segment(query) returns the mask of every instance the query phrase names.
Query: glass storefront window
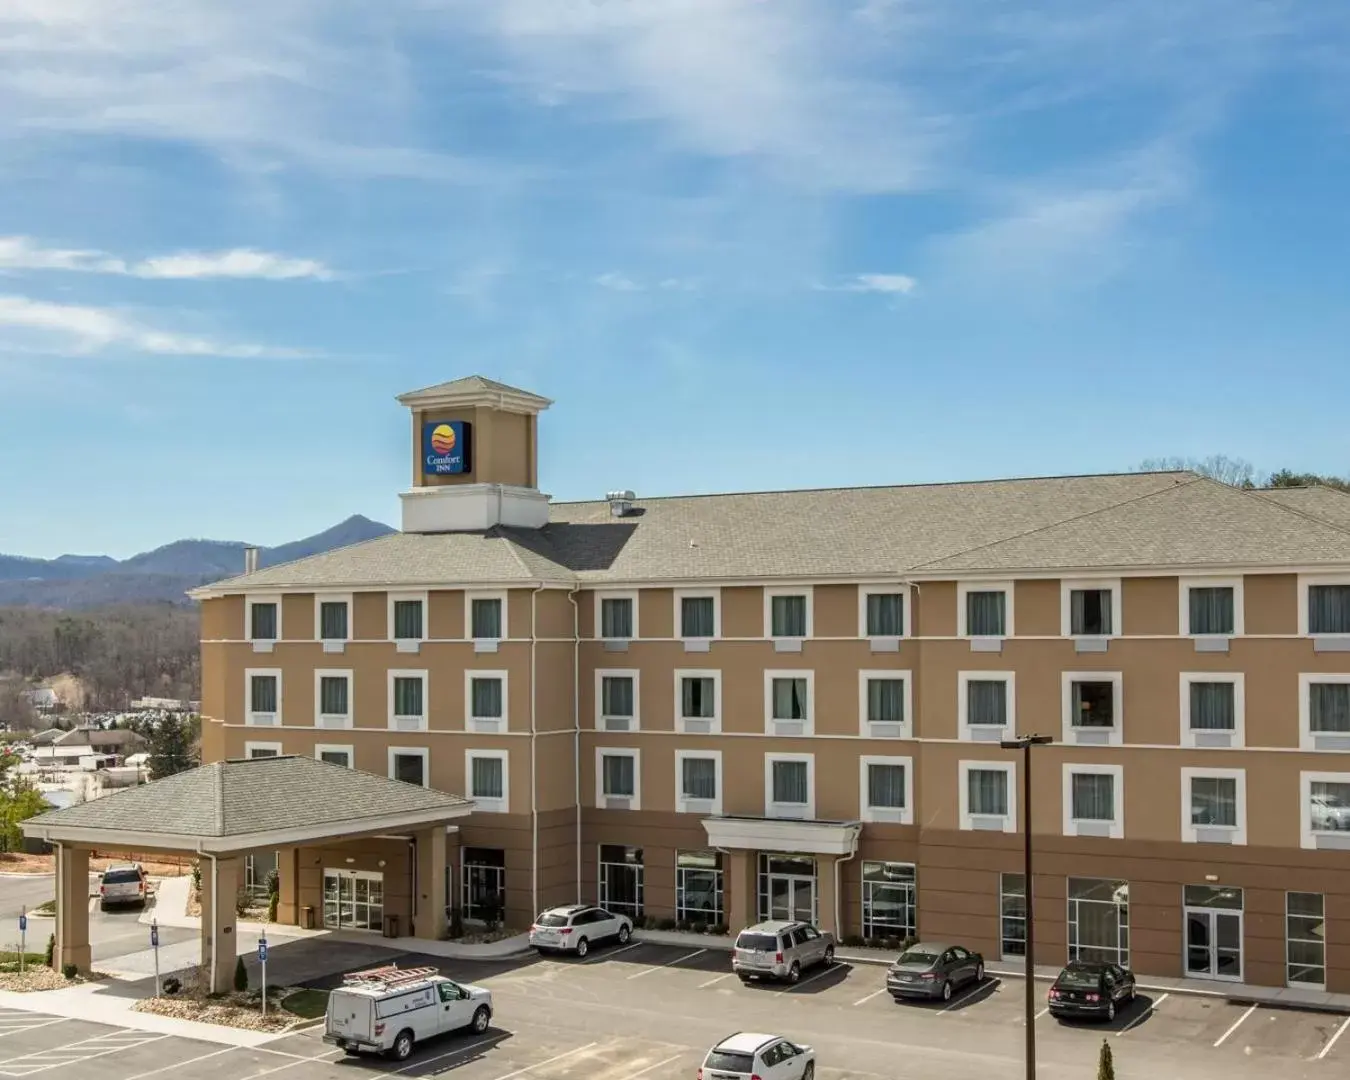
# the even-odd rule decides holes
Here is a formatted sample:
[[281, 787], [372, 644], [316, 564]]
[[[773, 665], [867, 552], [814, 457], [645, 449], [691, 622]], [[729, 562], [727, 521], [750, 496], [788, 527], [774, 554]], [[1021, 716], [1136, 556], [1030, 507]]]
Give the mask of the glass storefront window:
[[680, 922], [700, 923], [706, 926], [722, 925], [723, 921], [723, 878], [720, 853], [707, 851], [677, 852], [676, 901], [676, 917]]
[[644, 869], [642, 848], [619, 845], [599, 845], [599, 905], [615, 913], [623, 914], [635, 919], [643, 915]]
[[758, 887], [758, 919], [763, 920], [772, 919], [795, 920], [816, 923], [818, 898], [816, 861], [813, 857], [783, 854], [761, 853], [759, 864]]
[[1325, 986], [1326, 977], [1325, 948], [1325, 899], [1323, 894], [1290, 892], [1286, 896], [1287, 981], [1289, 985], [1320, 988]]
[[1068, 878], [1068, 960], [1103, 961], [1128, 966], [1129, 955], [1128, 882], [1105, 879]]
[[1025, 878], [1023, 874], [1003, 873], [1000, 877], [1001, 953], [1004, 958], [1015, 957], [1025, 958], [1026, 953], [1026, 905]]
[[871, 861], [862, 864], [862, 924], [864, 938], [911, 938], [917, 935], [916, 872], [914, 865], [898, 863]]
[[[501, 922], [504, 916], [505, 904], [505, 852], [500, 849], [464, 848], [462, 856], [461, 877], [462, 915], [466, 919], [488, 922]], [[447, 889], [447, 896], [454, 895]]]

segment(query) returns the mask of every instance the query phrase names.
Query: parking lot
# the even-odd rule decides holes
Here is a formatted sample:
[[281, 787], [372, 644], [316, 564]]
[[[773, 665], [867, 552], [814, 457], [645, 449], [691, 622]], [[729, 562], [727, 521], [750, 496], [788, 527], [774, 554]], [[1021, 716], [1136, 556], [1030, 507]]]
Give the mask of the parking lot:
[[[407, 1063], [347, 1058], [322, 1043], [314, 1028], [247, 1050], [23, 1012], [0, 1011], [0, 1079], [48, 1075], [54, 1080], [226, 1080], [276, 1075], [281, 1080], [329, 1080], [379, 1074], [407, 1078], [452, 1076], [458, 1080], [625, 1080], [693, 1078], [707, 1047], [735, 1029], [780, 1032], [817, 1048], [821, 1080], [862, 1080], [933, 1075], [959, 1080], [1020, 1075], [1024, 1032], [1022, 982], [992, 979], [947, 1003], [896, 1005], [885, 992], [883, 967], [844, 964], [806, 975], [798, 985], [743, 985], [730, 974], [726, 952], [637, 944], [594, 953], [586, 961], [558, 958], [472, 963], [405, 955], [401, 964], [434, 963], [452, 977], [492, 988], [497, 1011], [492, 1028], [483, 1037], [454, 1036], [422, 1046]], [[1350, 1036], [1341, 1039], [1350, 1017], [1243, 1005], [1202, 996], [1145, 993], [1111, 1024], [1063, 1024], [1042, 1013], [1036, 1020], [1041, 1077], [1069, 1080], [1092, 1074], [1102, 1038], [1113, 1044], [1118, 1077], [1166, 1076], [1197, 1080], [1333, 1077], [1350, 1068]]]

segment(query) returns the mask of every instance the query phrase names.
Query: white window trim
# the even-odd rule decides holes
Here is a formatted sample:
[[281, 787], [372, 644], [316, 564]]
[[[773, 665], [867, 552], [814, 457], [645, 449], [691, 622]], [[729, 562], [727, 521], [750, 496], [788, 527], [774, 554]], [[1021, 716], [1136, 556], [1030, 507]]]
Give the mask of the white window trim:
[[[1197, 828], [1220, 830], [1229, 834], [1233, 845], [1247, 845], [1246, 769], [1237, 768], [1184, 767], [1180, 769], [1182, 802], [1181, 815], [1181, 833], [1183, 842], [1197, 843]], [[1192, 803], [1191, 786], [1194, 779], [1230, 779], [1236, 781], [1236, 826], [1213, 825], [1196, 827], [1191, 820]]]
[[1235, 748], [1245, 746], [1245, 672], [1184, 672], [1180, 674], [1180, 740], [1182, 746], [1197, 747], [1196, 732], [1191, 727], [1191, 684], [1196, 683], [1231, 683], [1234, 687], [1234, 727], [1231, 738], [1230, 746]]
[[[1082, 730], [1095, 731], [1106, 730], [1110, 735], [1104, 745], [1122, 746], [1124, 721], [1123, 704], [1123, 673], [1118, 671], [1112, 672], [1080, 671], [1062, 671], [1062, 711], [1063, 741], [1070, 745], [1090, 745], [1078, 743], [1075, 732]], [[1076, 727], [1073, 723], [1073, 698], [1072, 687], [1074, 683], [1087, 681], [1110, 682], [1113, 687], [1113, 710], [1114, 726], [1109, 729], [1086, 729]]]
[[[1244, 610], [1245, 606], [1244, 577], [1179, 577], [1178, 582], [1178, 626], [1179, 636], [1186, 638], [1223, 638], [1244, 636], [1245, 631]], [[1232, 634], [1199, 634], [1191, 632], [1189, 624], [1189, 591], [1194, 588], [1226, 588], [1233, 589], [1234, 619]]]
[[[627, 748], [603, 746], [596, 748], [595, 807], [605, 809], [604, 774], [603, 762], [605, 757], [630, 757], [633, 761], [634, 789], [630, 801], [630, 810], [640, 810], [642, 781], [641, 772], [641, 751], [636, 748]], [[627, 796], [616, 795], [616, 799]]]
[[899, 595], [903, 597], [902, 623], [902, 639], [911, 637], [912, 616], [911, 589], [909, 585], [893, 584], [859, 585], [858, 594], [859, 617], [858, 633], [859, 639], [868, 640], [878, 636], [869, 634], [867, 620], [868, 597], [874, 595]]
[[283, 744], [278, 741], [246, 741], [244, 745], [244, 755], [246, 759], [253, 759], [254, 755], [254, 750], [274, 750], [277, 757], [283, 755]]
[[[1014, 671], [992, 671], [969, 670], [958, 672], [958, 714], [959, 736], [964, 741], [987, 741], [975, 739], [974, 731], [1003, 730], [1008, 738], [1017, 732], [1016, 713], [1016, 679]], [[988, 725], [971, 725], [969, 718], [969, 701], [968, 688], [971, 681], [1003, 682], [1006, 688], [1007, 723], [999, 730]]]
[[631, 678], [633, 686], [633, 711], [627, 732], [641, 731], [640, 713], [641, 709], [641, 669], [615, 669], [605, 668], [596, 670], [594, 685], [594, 726], [597, 731], [615, 730], [606, 727], [606, 717], [603, 712], [603, 679], [608, 678]]
[[[278, 727], [283, 725], [284, 707], [283, 688], [284, 684], [282, 668], [247, 668], [244, 674], [244, 714], [245, 724], [249, 726]], [[252, 681], [255, 676], [273, 676], [276, 681], [276, 700], [277, 708], [270, 723], [258, 724], [252, 709]]]
[[[634, 640], [640, 638], [639, 615], [639, 592], [635, 590], [605, 590], [596, 592], [594, 596], [594, 628], [593, 637], [597, 640], [610, 640], [623, 641]], [[606, 639], [603, 635], [602, 608], [604, 600], [626, 600], [630, 603], [632, 615], [632, 634], [629, 638]]]
[[1300, 771], [1300, 825], [1301, 847], [1305, 849], [1313, 849], [1317, 847], [1316, 840], [1317, 836], [1334, 836], [1343, 837], [1348, 834], [1344, 831], [1313, 831], [1311, 823], [1311, 784], [1315, 782], [1350, 784], [1350, 772]]
[[[510, 775], [509, 750], [466, 749], [464, 753], [465, 771], [465, 795], [473, 800], [475, 811], [494, 813], [510, 813]], [[477, 759], [501, 761], [502, 777], [502, 795], [499, 799], [479, 797], [472, 792], [473, 763]]]
[[[508, 592], [499, 590], [467, 590], [464, 594], [464, 636], [465, 640], [500, 641], [508, 640], [510, 632], [508, 618]], [[501, 613], [500, 638], [474, 639], [472, 617], [474, 600], [493, 600], [499, 600]]]
[[859, 671], [859, 735], [864, 738], [878, 738], [872, 732], [872, 726], [868, 714], [869, 698], [868, 685], [873, 679], [903, 680], [903, 699], [904, 719], [901, 725], [900, 738], [911, 738], [913, 730], [912, 675], [911, 670], [885, 669], [865, 669]]
[[1004, 819], [1002, 832], [1013, 833], [1017, 831], [1018, 808], [1017, 769], [1015, 762], [1005, 762], [993, 760], [961, 760], [958, 764], [959, 792], [959, 828], [964, 831], [974, 831], [969, 804], [969, 774], [973, 771], [999, 771], [1006, 775], [1008, 802], [1008, 813]]
[[274, 642], [283, 640], [283, 611], [282, 594], [258, 594], [246, 594], [245, 599], [244, 624], [244, 640], [254, 642], [253, 629], [252, 608], [259, 604], [271, 604], [276, 606], [276, 637], [271, 639], [257, 639], [255, 640]]
[[[415, 591], [411, 592], [390, 592], [387, 596], [387, 637], [389, 641], [407, 641], [426, 642], [429, 637], [429, 593], [425, 591]], [[421, 603], [421, 636], [417, 638], [396, 638], [395, 633], [395, 602], [417, 601]]]
[[[968, 638], [976, 636], [991, 640], [999, 640], [1014, 636], [1015, 629], [1014, 614], [1014, 583], [1010, 581], [984, 582], [969, 581], [957, 581], [957, 616], [958, 636]], [[973, 592], [1003, 592], [1005, 599], [1005, 622], [1004, 633], [1000, 635], [973, 635], [969, 632], [967, 595]]]
[[[1120, 578], [1089, 579], [1061, 579], [1061, 636], [1067, 638], [1080, 637], [1099, 638], [1120, 638], [1123, 625], [1122, 590]], [[1072, 635], [1072, 612], [1071, 593], [1077, 590], [1107, 590], [1111, 593], [1112, 616], [1111, 633], [1103, 635]]]
[[322, 754], [326, 752], [335, 753], [339, 752], [347, 754], [348, 768], [355, 768], [355, 753], [353, 744], [316, 744], [314, 748], [314, 756], [316, 760], [322, 760]]
[[[1350, 673], [1341, 672], [1313, 673], [1299, 673], [1299, 727], [1300, 747], [1306, 751], [1325, 753], [1338, 751], [1318, 750], [1315, 743], [1316, 735], [1310, 730], [1311, 716], [1310, 688], [1314, 684], [1350, 684]], [[1337, 737], [1334, 733], [1323, 737]], [[1343, 738], [1350, 739], [1348, 732]]]
[[771, 669], [764, 670], [764, 734], [769, 735], [776, 735], [775, 722], [796, 723], [790, 720], [776, 721], [773, 715], [773, 683], [775, 679], [804, 679], [806, 683], [807, 714], [803, 723], [803, 730], [801, 734], [782, 737], [806, 737], [814, 735], [815, 697], [814, 670], [786, 669]]
[[[425, 669], [389, 669], [387, 673], [387, 725], [390, 730], [399, 730], [404, 731], [413, 730], [428, 731], [429, 698], [429, 672]], [[419, 678], [422, 682], [422, 711], [418, 728], [399, 727], [399, 719], [406, 720], [410, 717], [398, 717], [395, 713], [395, 682], [396, 678]]]
[[[349, 642], [353, 640], [354, 622], [354, 608], [353, 593], [335, 593], [331, 594], [317, 593], [314, 597], [314, 637], [317, 642], [330, 641], [340, 641]], [[322, 636], [322, 621], [321, 614], [323, 604], [345, 603], [347, 612], [346, 625], [347, 634], [343, 639], [327, 639]]]
[[1345, 635], [1334, 635], [1328, 634], [1312, 635], [1309, 626], [1309, 587], [1325, 585], [1350, 585], [1350, 574], [1300, 575], [1297, 580], [1298, 632], [1300, 636], [1340, 637]]
[[[1073, 817], [1072, 792], [1072, 778], [1076, 775], [1104, 775], [1113, 777], [1113, 818], [1109, 823], [1109, 838], [1122, 839], [1124, 835], [1124, 810], [1123, 765], [1073, 763], [1063, 763], [1062, 770], [1063, 835], [1070, 837], [1079, 835], [1078, 820]], [[1104, 823], [1097, 818], [1086, 824], [1099, 826]]]
[[[764, 758], [764, 814], [766, 818], [783, 819], [814, 820], [816, 803], [815, 778], [815, 755], [811, 753], [765, 753]], [[808, 802], [804, 805], [793, 803], [779, 803], [773, 800], [773, 767], [774, 762], [805, 762], [807, 767]]]
[[430, 789], [429, 748], [390, 746], [387, 750], [387, 778], [395, 779], [394, 761], [397, 756], [415, 756], [422, 758], [423, 768], [423, 787]]
[[711, 719], [711, 730], [708, 734], [720, 734], [722, 730], [723, 707], [722, 702], [722, 672], [718, 669], [676, 669], [674, 673], [674, 714], [677, 731], [687, 733], [686, 720], [682, 713], [683, 702], [682, 683], [685, 678], [711, 678], [714, 683], [714, 715]]
[[[716, 640], [721, 637], [722, 624], [721, 619], [721, 588], [687, 589], [674, 591], [674, 602], [672, 636], [680, 641], [707, 641]], [[682, 599], [712, 599], [714, 613], [712, 637], [690, 637], [683, 634], [682, 617]]]
[[[859, 758], [859, 787], [860, 821], [907, 825], [913, 825], [913, 758], [908, 756], [894, 756], [864, 755]], [[869, 805], [869, 766], [874, 765], [896, 765], [904, 767], [904, 808], [898, 811], [893, 808], [877, 808]]]
[[[344, 728], [349, 729], [353, 727], [354, 691], [354, 674], [352, 669], [316, 669], [314, 675], [314, 726], [320, 728]], [[322, 702], [321, 684], [324, 677], [333, 678], [345, 678], [347, 682], [347, 712], [343, 714], [321, 714]]]
[[[811, 585], [783, 587], [766, 587], [763, 591], [763, 639], [770, 640], [797, 641], [812, 639], [814, 635], [814, 591]], [[772, 600], [776, 597], [805, 596], [805, 637], [779, 637], [773, 634], [772, 617]]]
[[[675, 750], [675, 799], [677, 812], [688, 813], [704, 813], [719, 817], [722, 813], [724, 785], [723, 778], [722, 752], [717, 750]], [[713, 800], [694, 800], [687, 797], [683, 790], [683, 763], [690, 759], [712, 759], [715, 763], [715, 796]], [[689, 803], [698, 803], [703, 808], [691, 810]], [[706, 803], [711, 803], [710, 808], [702, 805]]]
[[[510, 702], [509, 697], [509, 670], [466, 669], [464, 673], [464, 713], [466, 730], [475, 730], [471, 727], [477, 720], [498, 721], [503, 732], [509, 731]], [[477, 717], [473, 712], [473, 680], [478, 679], [495, 679], [500, 680], [502, 688], [502, 714], [500, 718]]]

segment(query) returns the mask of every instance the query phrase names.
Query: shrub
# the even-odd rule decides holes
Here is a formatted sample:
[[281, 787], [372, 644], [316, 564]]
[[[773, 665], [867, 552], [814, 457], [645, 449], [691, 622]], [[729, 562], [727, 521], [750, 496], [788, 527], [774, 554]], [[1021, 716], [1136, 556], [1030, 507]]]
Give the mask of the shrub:
[[901, 947], [901, 940], [895, 937], [886, 937], [882, 939], [882, 947], [889, 951], [898, 951]]
[[451, 939], [458, 939], [463, 937], [464, 933], [464, 929], [462, 912], [460, 908], [454, 907], [450, 911], [448, 932]]
[[49, 937], [45, 951], [45, 963], [48, 968], [54, 968], [54, 957], [56, 941], [54, 932]]
[[902, 940], [899, 947], [901, 951], [906, 951], [912, 948], [918, 943], [918, 939], [912, 936], [908, 936]]
[[200, 862], [193, 861], [191, 872], [192, 888], [194, 892], [200, 893], [202, 872]]
[[1104, 1037], [1099, 1051], [1098, 1080], [1115, 1080], [1113, 1057], [1110, 1045]]
[[846, 935], [842, 943], [847, 947], [862, 947], [865, 941], [860, 936], [854, 935]]
[[163, 980], [161, 986], [163, 993], [170, 995], [178, 994], [182, 987], [181, 981], [176, 977], [171, 975]]
[[677, 922], [674, 918], [666, 917], [657, 920], [657, 929], [663, 931], [674, 931], [677, 927]]
[[236, 917], [242, 917], [246, 916], [251, 905], [251, 897], [246, 889], [240, 889], [236, 895]]
[[647, 916], [639, 914], [632, 917], [632, 925], [634, 929], [642, 929], [646, 928], [648, 924]]
[[267, 913], [267, 918], [269, 922], [276, 922], [277, 918], [279, 902], [279, 893], [273, 892], [269, 897]]
[[687, 929], [691, 932], [697, 934], [706, 934], [709, 930], [705, 923], [699, 921], [695, 921], [686, 924]]
[[265, 885], [269, 896], [274, 895], [279, 895], [280, 878], [278, 869], [274, 868], [269, 870], [265, 877]]
[[77, 965], [72, 963], [68, 963], [62, 966], [62, 975], [68, 980], [74, 980], [79, 973]]
[[237, 956], [234, 977], [234, 988], [236, 992], [242, 993], [247, 991], [249, 986], [248, 977], [243, 958], [242, 956]]
[[712, 926], [711, 933], [718, 936], [725, 936], [728, 932], [729, 929], [727, 925], [723, 923], [717, 923]]

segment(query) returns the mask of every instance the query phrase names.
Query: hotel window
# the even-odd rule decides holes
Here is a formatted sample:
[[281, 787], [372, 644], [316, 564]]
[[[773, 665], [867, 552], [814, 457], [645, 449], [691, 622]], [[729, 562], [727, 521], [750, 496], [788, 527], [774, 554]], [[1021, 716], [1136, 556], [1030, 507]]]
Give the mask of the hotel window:
[[280, 604], [275, 601], [256, 601], [250, 600], [248, 604], [249, 614], [249, 640], [259, 642], [277, 641], [280, 636]]
[[352, 746], [343, 746], [319, 744], [315, 746], [315, 758], [326, 763], [347, 768], [352, 768], [354, 755]]
[[864, 939], [896, 939], [901, 943], [917, 937], [916, 869], [912, 864], [875, 861], [867, 861], [862, 864], [863, 899], [862, 928]]
[[643, 915], [644, 895], [644, 878], [643, 849], [617, 845], [599, 845], [599, 905], [607, 910], [636, 919]]
[[500, 641], [506, 637], [504, 596], [487, 597], [469, 595], [469, 638], [478, 641]]
[[1237, 588], [1233, 585], [1193, 585], [1183, 583], [1182, 587], [1186, 597], [1185, 621], [1186, 633], [1192, 636], [1232, 636], [1238, 632], [1237, 611]]
[[420, 641], [424, 639], [424, 614], [425, 606], [422, 599], [393, 599], [392, 604], [392, 637], [397, 641]]
[[509, 812], [509, 794], [508, 751], [465, 750], [465, 769], [469, 796], [475, 801], [477, 810], [501, 813]]
[[1335, 635], [1350, 634], [1350, 583], [1308, 584], [1307, 589], [1307, 633], [1313, 635]]
[[1064, 793], [1064, 812], [1063, 831], [1065, 836], [1084, 836], [1122, 838], [1124, 834], [1123, 811], [1123, 767], [1114, 765], [1064, 764], [1063, 769]]
[[1245, 770], [1239, 769], [1184, 768], [1181, 772], [1183, 809], [1183, 841], [1196, 843], [1246, 844]]
[[1063, 672], [1063, 706], [1064, 740], [1069, 743], [1103, 745], [1118, 745], [1122, 738], [1121, 695], [1123, 680], [1120, 673], [1075, 672]]
[[636, 637], [636, 597], [631, 595], [619, 596], [598, 595], [600, 619], [600, 637], [607, 640], [628, 640]]
[[676, 811], [681, 812], [707, 814], [721, 814], [721, 772], [722, 766], [720, 752], [700, 751], [676, 751], [676, 788], [677, 794]]
[[765, 758], [766, 817], [809, 819], [814, 817], [814, 754], [768, 754]]
[[635, 810], [640, 809], [640, 759], [638, 750], [597, 748], [597, 807], [604, 809], [618, 809]]
[[716, 594], [677, 594], [678, 598], [679, 637], [686, 639], [711, 639], [718, 636], [718, 600]]
[[319, 600], [319, 639], [326, 641], [346, 641], [349, 637], [349, 600]]
[[1023, 874], [1003, 873], [1000, 877], [1001, 954], [1004, 960], [1011, 958], [1026, 958], [1026, 905], [1025, 878]]
[[865, 822], [912, 824], [912, 759], [904, 757], [862, 756], [860, 760], [860, 819]]
[[1306, 674], [1299, 675], [1300, 689], [1301, 744], [1303, 749], [1321, 751], [1350, 750], [1350, 674]]
[[426, 671], [396, 671], [390, 670], [389, 683], [390, 728], [401, 730], [422, 730], [426, 728]]
[[639, 730], [638, 700], [639, 673], [635, 671], [601, 671], [596, 672], [596, 701], [597, 707], [596, 726], [598, 730], [621, 731]]
[[1243, 673], [1196, 672], [1182, 674], [1180, 678], [1181, 700], [1182, 745], [1198, 747], [1230, 747], [1243, 745], [1245, 698]]
[[274, 758], [282, 755], [282, 744], [273, 742], [245, 742], [245, 757], [250, 760], [265, 758]]
[[901, 591], [875, 591], [866, 590], [862, 593], [863, 637], [905, 637], [905, 593]]
[[248, 670], [246, 676], [248, 709], [245, 719], [246, 724], [262, 726], [274, 726], [282, 724], [281, 709], [281, 672], [277, 670]]
[[1067, 582], [1061, 582], [1061, 606], [1062, 632], [1064, 636], [1081, 637], [1107, 637], [1117, 635], [1120, 630], [1120, 585], [1118, 581], [1106, 582], [1093, 581], [1083, 582]]
[[961, 738], [971, 740], [997, 741], [1015, 729], [1015, 677], [1013, 672], [958, 672], [958, 715]]
[[962, 585], [958, 587], [959, 635], [965, 637], [990, 637], [1003, 638], [1011, 635], [1013, 586], [1009, 584], [997, 586]]
[[720, 731], [720, 671], [689, 671], [675, 672], [677, 729], [687, 734], [710, 734]]
[[1286, 897], [1286, 975], [1288, 986], [1314, 989], [1324, 988], [1326, 981], [1326, 949], [1325, 896], [1321, 893], [1287, 892]]
[[791, 735], [811, 735], [813, 722], [813, 672], [770, 671], [765, 672], [767, 704], [766, 734]]
[[867, 738], [899, 738], [907, 734], [906, 725], [910, 711], [908, 672], [884, 671], [861, 671], [859, 688], [860, 704], [860, 736]]
[[1302, 802], [1302, 847], [1341, 850], [1350, 850], [1350, 773], [1304, 772], [1300, 775]]
[[425, 749], [391, 747], [388, 752], [389, 760], [389, 775], [391, 779], [422, 787], [429, 787], [429, 751]]
[[804, 638], [811, 636], [810, 603], [810, 592], [794, 591], [768, 591], [766, 595], [768, 610], [769, 637], [777, 639]]
[[352, 726], [351, 700], [351, 672], [319, 670], [315, 672], [317, 709], [314, 723], [319, 727], [348, 728]]
[[959, 812], [961, 829], [1016, 832], [1016, 805], [1011, 787], [1015, 776], [1015, 766], [1012, 762], [964, 761], [959, 763]]
[[690, 923], [693, 927], [707, 929], [724, 924], [723, 876], [720, 853], [713, 851], [681, 851], [677, 853], [676, 878], [676, 918], [681, 922]]
[[1068, 957], [1070, 961], [1106, 962], [1129, 967], [1129, 883], [1121, 880], [1070, 878], [1068, 882]]
[[467, 714], [469, 731], [496, 732], [506, 730], [506, 693], [507, 671], [470, 671], [466, 674], [467, 686]]

